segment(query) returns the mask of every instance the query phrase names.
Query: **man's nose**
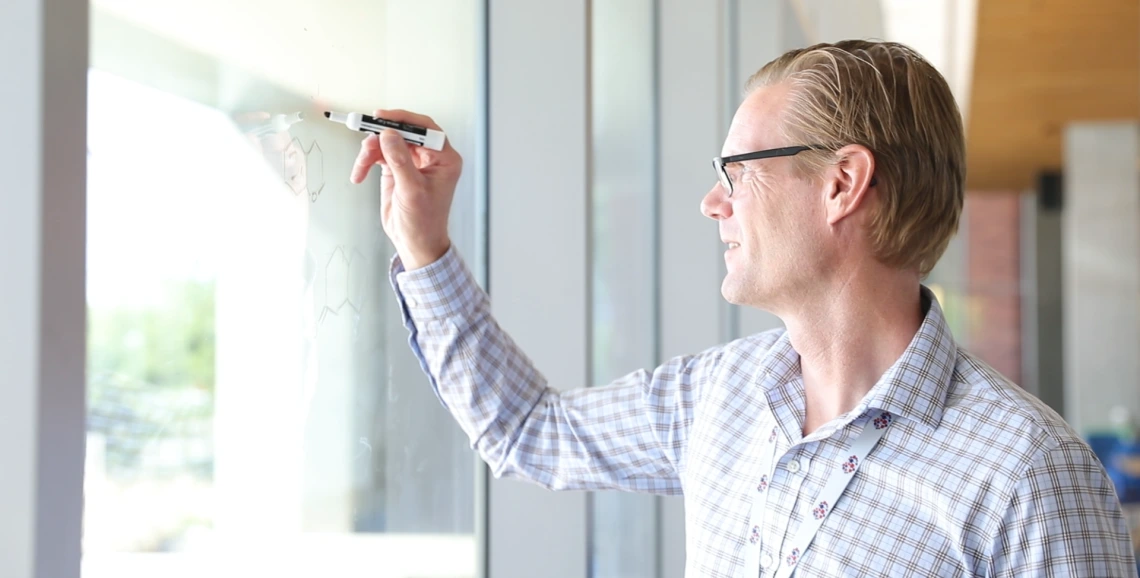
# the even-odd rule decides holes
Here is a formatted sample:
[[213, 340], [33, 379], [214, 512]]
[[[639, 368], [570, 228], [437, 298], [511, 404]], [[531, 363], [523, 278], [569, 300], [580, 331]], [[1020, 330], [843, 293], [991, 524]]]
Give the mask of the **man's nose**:
[[709, 218], [719, 221], [727, 218], [731, 216], [732, 212], [731, 204], [723, 187], [718, 181], [704, 197], [701, 202], [700, 208], [703, 215]]

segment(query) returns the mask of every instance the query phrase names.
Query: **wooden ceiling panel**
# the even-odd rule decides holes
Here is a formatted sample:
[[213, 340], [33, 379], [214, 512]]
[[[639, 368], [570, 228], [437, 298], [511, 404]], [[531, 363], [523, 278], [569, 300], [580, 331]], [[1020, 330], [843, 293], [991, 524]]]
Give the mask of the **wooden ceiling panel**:
[[1060, 169], [1062, 161], [1062, 128], [1069, 122], [1087, 120], [1140, 119], [1140, 0], [978, 0], [975, 54], [967, 131], [968, 186], [971, 190], [1022, 189], [1033, 186], [1041, 169]]

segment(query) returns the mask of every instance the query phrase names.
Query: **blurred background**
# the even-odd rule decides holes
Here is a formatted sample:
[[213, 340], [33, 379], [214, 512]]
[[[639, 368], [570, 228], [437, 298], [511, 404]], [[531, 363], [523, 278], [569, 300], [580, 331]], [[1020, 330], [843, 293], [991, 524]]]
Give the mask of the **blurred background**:
[[[717, 155], [748, 75], [788, 49], [849, 37], [905, 42], [928, 58], [950, 82], [967, 126], [968, 197], [960, 231], [927, 282], [941, 301], [958, 342], [1057, 410], [1098, 451], [1128, 511], [1140, 551], [1140, 33], [1140, 0], [635, 0], [538, 2], [521, 0], [17, 0], [0, 11], [12, 28], [42, 21], [46, 35], [29, 40], [40, 72], [54, 79], [52, 30], [86, 31], [89, 42], [67, 48], [89, 66], [44, 90], [83, 89], [86, 153], [83, 201], [43, 198], [81, 211], [85, 317], [59, 321], [87, 336], [82, 350], [84, 419], [83, 489], [81, 575], [86, 578], [214, 575], [437, 577], [589, 576], [597, 578], [674, 578], [684, 573], [684, 512], [680, 500], [621, 494], [552, 494], [515, 482], [490, 480], [467, 440], [428, 388], [387, 283], [391, 247], [380, 229], [378, 181], [347, 183], [361, 135], [324, 120], [322, 112], [406, 108], [433, 116], [466, 160], [450, 224], [455, 245], [492, 297], [496, 315], [557, 388], [597, 385], [674, 356], [779, 325], [770, 315], [725, 304], [718, 294], [723, 265], [715, 224], [698, 213], [699, 199], [716, 181], [708, 160]], [[71, 427], [50, 396], [30, 402], [50, 427]], [[51, 255], [53, 235], [67, 235], [45, 220], [43, 236], [13, 237]], [[10, 38], [0, 66], [27, 71]], [[9, 343], [28, 339], [15, 324], [4, 335]], [[47, 451], [41, 438], [28, 437], [28, 451]], [[0, 95], [6, 110], [20, 104], [15, 95]], [[48, 134], [47, 124], [26, 128], [33, 137]]]

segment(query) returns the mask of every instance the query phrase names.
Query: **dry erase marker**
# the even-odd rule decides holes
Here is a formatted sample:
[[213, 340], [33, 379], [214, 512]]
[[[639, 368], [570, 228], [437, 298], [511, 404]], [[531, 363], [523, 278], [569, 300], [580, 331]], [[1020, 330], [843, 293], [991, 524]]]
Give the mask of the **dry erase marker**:
[[442, 151], [446, 138], [443, 132], [415, 125], [375, 117], [354, 112], [348, 113], [324, 112], [326, 118], [344, 125], [353, 130], [378, 134], [388, 128], [395, 129], [407, 142], [437, 151]]

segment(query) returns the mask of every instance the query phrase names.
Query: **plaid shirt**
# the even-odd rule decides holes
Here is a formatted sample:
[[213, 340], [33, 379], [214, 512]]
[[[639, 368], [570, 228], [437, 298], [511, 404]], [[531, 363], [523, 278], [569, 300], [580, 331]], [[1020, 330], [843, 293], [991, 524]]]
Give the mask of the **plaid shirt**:
[[[394, 258], [390, 275], [409, 331], [409, 341], [441, 402], [453, 414], [495, 476], [522, 478], [556, 490], [617, 490], [686, 496], [687, 576], [743, 576], [746, 548], [760, 548], [761, 576], [771, 575], [801, 523], [812, 514], [813, 500], [861, 427], [859, 416], [872, 409], [891, 412], [896, 421], [861, 466], [798, 565], [798, 576], [1135, 576], [1137, 571], [1119, 501], [1099, 461], [1077, 434], [1052, 410], [955, 345], [936, 300], [924, 289], [929, 311], [908, 348], [856, 408], [803, 437], [804, 389], [797, 356], [783, 330], [762, 333], [667, 362], [651, 372], [636, 371], [607, 386], [560, 391], [551, 387], [490, 315], [488, 299], [453, 249], [437, 262], [409, 273]], [[750, 506], [757, 493], [765, 447], [775, 428], [778, 466], [768, 485], [768, 512], [756, 546], [750, 542]]]

